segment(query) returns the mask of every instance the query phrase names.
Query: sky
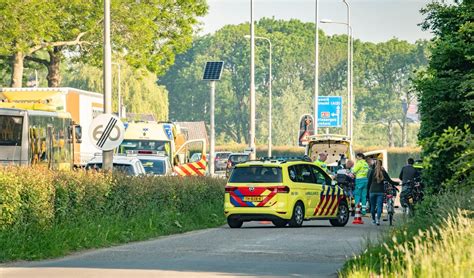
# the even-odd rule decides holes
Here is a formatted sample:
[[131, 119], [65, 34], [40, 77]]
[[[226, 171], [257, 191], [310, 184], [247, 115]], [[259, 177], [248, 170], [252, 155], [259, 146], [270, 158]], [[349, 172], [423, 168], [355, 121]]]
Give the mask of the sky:
[[[431, 32], [421, 30], [417, 24], [422, 23], [423, 17], [418, 11], [431, 1], [427, 0], [348, 0], [351, 10], [351, 21], [354, 37], [364, 41], [379, 42], [386, 41], [394, 37], [412, 42], [421, 39], [428, 39], [432, 37]], [[250, 21], [250, 0], [208, 0], [209, 10], [208, 14], [201, 19], [202, 23], [200, 34], [206, 34], [213, 33], [225, 25], [242, 23]], [[257, 20], [263, 17], [274, 17], [278, 19], [299, 19], [304, 22], [315, 22], [315, 0], [254, 0], [254, 19]], [[346, 7], [342, 0], [319, 0], [319, 18], [346, 22]], [[327, 34], [343, 34], [347, 31], [345, 25], [329, 24], [320, 24], [320, 28]]]

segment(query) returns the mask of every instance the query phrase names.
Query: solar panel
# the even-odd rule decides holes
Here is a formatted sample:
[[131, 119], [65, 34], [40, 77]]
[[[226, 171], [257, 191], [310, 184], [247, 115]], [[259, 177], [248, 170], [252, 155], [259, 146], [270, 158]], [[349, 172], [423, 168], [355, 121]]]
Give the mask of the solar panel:
[[216, 80], [220, 80], [221, 75], [223, 66], [223, 62], [222, 61], [220, 62], [207, 62], [206, 65], [203, 77], [203, 80], [209, 80], [211, 81]]

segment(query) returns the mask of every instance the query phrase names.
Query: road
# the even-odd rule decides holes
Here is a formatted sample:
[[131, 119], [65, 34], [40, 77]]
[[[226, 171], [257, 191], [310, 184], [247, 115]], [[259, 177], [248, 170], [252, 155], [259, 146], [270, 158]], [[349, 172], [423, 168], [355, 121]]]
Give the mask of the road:
[[84, 252], [58, 259], [36, 262], [23, 262], [5, 265], [0, 265], [0, 278], [39, 277], [55, 278], [66, 277], [217, 277], [337, 277], [337, 271], [348, 257], [360, 251], [367, 237], [375, 238], [380, 230], [386, 227], [386, 221], [379, 227], [371, 225], [366, 217], [364, 225], [354, 225], [350, 224], [343, 228], [331, 227], [327, 221], [316, 221], [306, 222], [302, 228], [276, 228], [269, 224], [255, 222], [247, 223], [240, 229], [231, 229], [226, 226], [217, 228], [164, 237], [148, 241], [128, 244], [120, 246]]

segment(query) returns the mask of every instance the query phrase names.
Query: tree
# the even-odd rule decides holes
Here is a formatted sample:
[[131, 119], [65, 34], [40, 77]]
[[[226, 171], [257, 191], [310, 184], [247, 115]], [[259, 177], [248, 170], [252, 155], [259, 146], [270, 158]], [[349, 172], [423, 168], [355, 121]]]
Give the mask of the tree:
[[356, 102], [358, 111], [364, 111], [369, 121], [381, 123], [386, 125], [388, 142], [389, 146], [395, 146], [394, 133], [394, 124], [400, 125], [402, 136], [401, 145], [406, 147], [407, 137], [407, 108], [414, 100], [414, 91], [411, 80], [417, 69], [426, 64], [425, 43], [421, 42], [414, 45], [407, 42], [394, 39], [378, 44], [368, 43], [358, 51], [356, 51], [355, 72], [359, 74], [356, 79], [356, 88], [364, 88], [367, 90], [362, 90], [360, 95], [356, 89], [355, 94], [360, 99]]
[[[419, 135], [423, 148], [423, 153], [425, 157], [431, 158], [424, 173], [425, 180], [430, 187], [439, 189], [444, 182], [452, 177], [457, 170], [446, 166], [468, 152], [472, 159], [472, 150], [467, 149], [473, 144], [466, 144], [465, 138], [470, 138], [474, 127], [474, 73], [473, 66], [474, 48], [472, 39], [474, 34], [474, 4], [470, 1], [464, 1], [451, 5], [440, 3], [431, 3], [422, 11], [426, 18], [422, 25], [422, 29], [430, 29], [436, 36], [432, 39], [431, 50], [431, 58], [427, 69], [419, 74], [415, 83], [419, 93], [418, 97], [420, 104], [419, 109], [422, 120]], [[470, 167], [467, 162], [466, 167]]]
[[[59, 0], [55, 1], [41, 0], [22, 1], [12, 0], [1, 0], [3, 4], [0, 8], [1, 30], [6, 32], [1, 36], [3, 43], [0, 48], [0, 54], [14, 57], [12, 86], [21, 86], [21, 79], [23, 67], [23, 62], [25, 58], [45, 65], [48, 70], [48, 86], [60, 86], [59, 66], [66, 53], [80, 61], [100, 65], [102, 54], [102, 28], [103, 6], [102, 1], [88, 0]], [[190, 45], [197, 17], [206, 14], [207, 6], [204, 0], [190, 1], [177, 1], [155, 0], [147, 1], [125, 0], [112, 1], [111, 12], [113, 22], [111, 27], [113, 48], [117, 56], [136, 67], [145, 67], [158, 74], [162, 73], [174, 60], [174, 55], [184, 50]], [[39, 51], [46, 51], [48, 57], [44, 58], [33, 55]]]

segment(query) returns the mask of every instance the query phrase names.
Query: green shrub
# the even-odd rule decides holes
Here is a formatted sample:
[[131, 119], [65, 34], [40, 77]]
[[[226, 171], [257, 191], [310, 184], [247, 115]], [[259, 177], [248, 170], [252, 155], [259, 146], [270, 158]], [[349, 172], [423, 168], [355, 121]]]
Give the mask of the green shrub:
[[35, 259], [65, 255], [72, 251], [144, 239], [161, 235], [220, 225], [224, 223], [223, 209], [224, 180], [200, 177], [129, 177], [121, 175], [105, 175], [100, 173], [80, 171], [76, 172], [53, 172], [45, 170], [20, 167], [0, 168], [0, 262], [19, 259]]

